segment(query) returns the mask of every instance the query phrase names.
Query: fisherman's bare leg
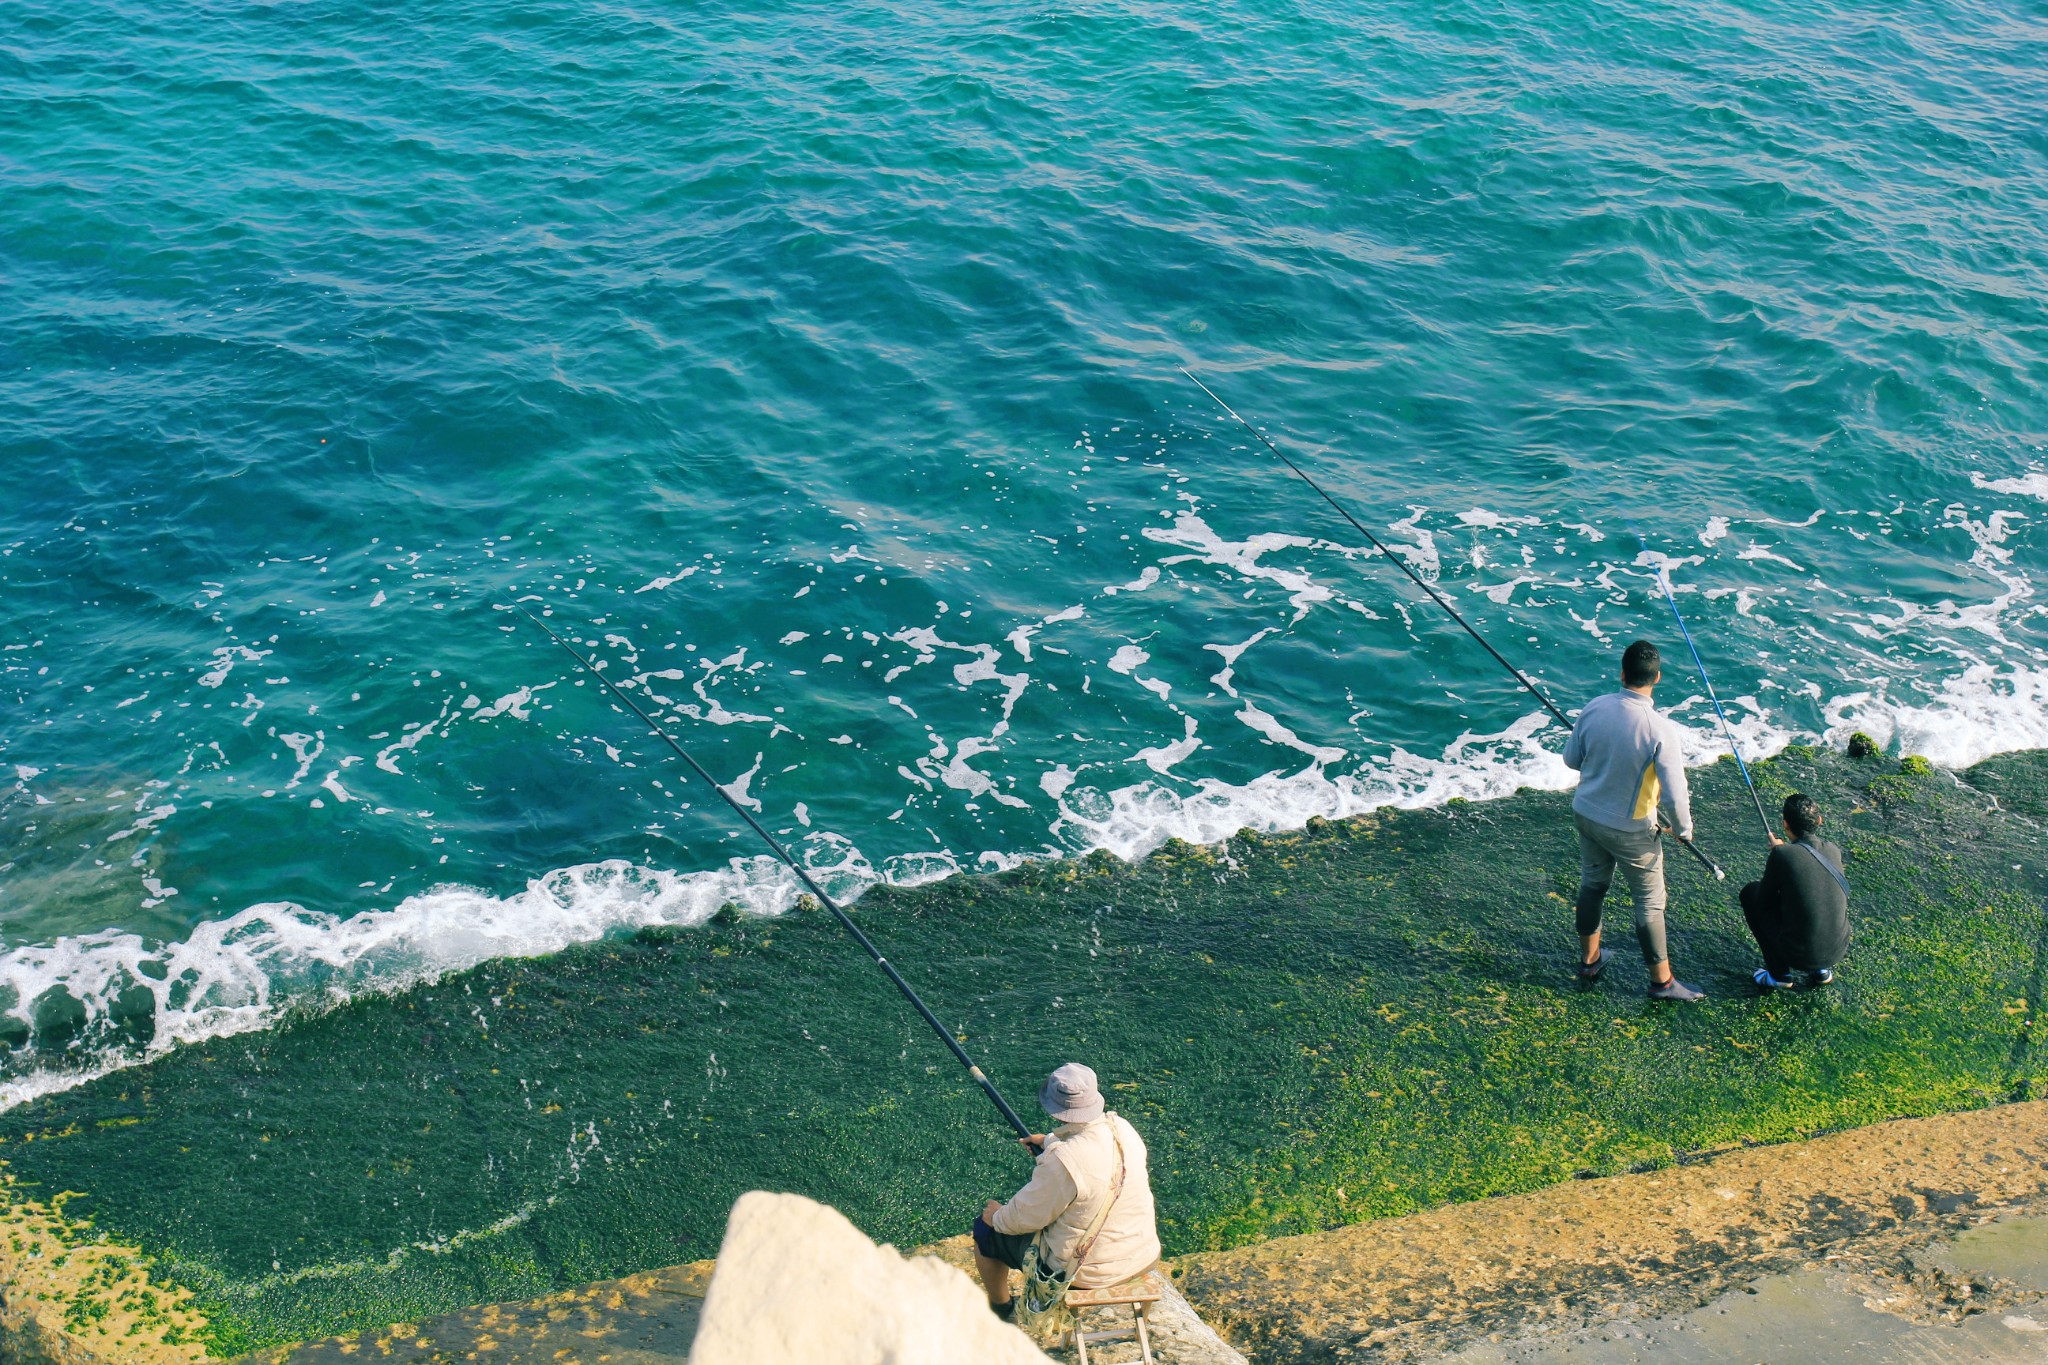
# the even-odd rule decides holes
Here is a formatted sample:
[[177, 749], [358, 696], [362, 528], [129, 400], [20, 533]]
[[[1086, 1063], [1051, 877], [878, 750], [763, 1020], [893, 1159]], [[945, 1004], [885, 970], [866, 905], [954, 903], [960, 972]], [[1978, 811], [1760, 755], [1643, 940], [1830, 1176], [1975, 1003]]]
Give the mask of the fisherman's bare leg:
[[1002, 1262], [983, 1256], [978, 1251], [975, 1255], [976, 1267], [990, 1305], [1002, 1305], [1011, 1299], [1010, 1268]]
[[994, 1307], [1000, 1307], [1010, 1301], [1010, 1267], [1004, 1262], [984, 1255], [979, 1248], [982, 1233], [1001, 1205], [999, 1201], [992, 1199], [987, 1202], [977, 1223], [975, 1259], [977, 1271], [989, 1303]]

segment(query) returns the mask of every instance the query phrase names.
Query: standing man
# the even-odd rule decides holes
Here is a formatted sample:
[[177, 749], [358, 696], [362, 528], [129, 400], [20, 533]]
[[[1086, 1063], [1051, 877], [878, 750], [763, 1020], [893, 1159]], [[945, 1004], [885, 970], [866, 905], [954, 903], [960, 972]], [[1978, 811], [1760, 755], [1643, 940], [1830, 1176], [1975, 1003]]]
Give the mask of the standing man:
[[1668, 960], [1664, 913], [1666, 903], [1660, 811], [1682, 841], [1693, 837], [1688, 791], [1678, 727], [1656, 711], [1651, 695], [1661, 676], [1661, 655], [1652, 643], [1639, 640], [1629, 645], [1622, 656], [1622, 691], [1599, 696], [1585, 706], [1562, 753], [1565, 764], [1582, 775], [1572, 804], [1583, 866], [1575, 914], [1583, 949], [1577, 978], [1586, 984], [1598, 980], [1610, 954], [1600, 946], [1603, 905], [1618, 863], [1633, 897], [1636, 933], [1650, 977], [1651, 1000], [1697, 1001], [1704, 995], [1675, 978]]
[[1007, 1320], [1014, 1316], [1009, 1271], [1023, 1269], [1025, 1252], [1036, 1240], [1041, 1260], [1050, 1270], [1072, 1274], [1074, 1288], [1099, 1288], [1123, 1283], [1149, 1269], [1161, 1256], [1144, 1142], [1126, 1119], [1106, 1109], [1095, 1072], [1084, 1064], [1066, 1063], [1051, 1073], [1038, 1095], [1042, 1108], [1060, 1124], [1050, 1133], [1020, 1140], [1038, 1153], [1031, 1178], [1006, 1204], [991, 1198], [972, 1226], [977, 1268], [993, 1312]]
[[1792, 987], [1794, 971], [1807, 973], [1811, 985], [1828, 985], [1849, 943], [1848, 894], [1842, 849], [1818, 836], [1823, 817], [1815, 801], [1795, 792], [1783, 802], [1782, 819], [1789, 843], [1775, 838], [1761, 881], [1746, 884], [1739, 894], [1744, 915], [1762, 953], [1765, 965], [1753, 974], [1758, 987], [1768, 991]]

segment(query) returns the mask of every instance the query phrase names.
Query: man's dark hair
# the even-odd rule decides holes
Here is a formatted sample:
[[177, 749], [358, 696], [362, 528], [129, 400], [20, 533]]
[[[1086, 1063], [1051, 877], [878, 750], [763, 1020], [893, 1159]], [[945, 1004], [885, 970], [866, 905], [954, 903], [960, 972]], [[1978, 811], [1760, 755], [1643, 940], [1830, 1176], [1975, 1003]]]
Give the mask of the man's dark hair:
[[1661, 672], [1661, 654], [1655, 645], [1645, 640], [1637, 640], [1627, 647], [1622, 658], [1622, 677], [1625, 686], [1634, 688], [1649, 685], [1657, 680]]
[[1784, 800], [1782, 811], [1783, 820], [1795, 837], [1803, 837], [1816, 831], [1822, 826], [1822, 816], [1818, 805], [1811, 797], [1795, 792]]

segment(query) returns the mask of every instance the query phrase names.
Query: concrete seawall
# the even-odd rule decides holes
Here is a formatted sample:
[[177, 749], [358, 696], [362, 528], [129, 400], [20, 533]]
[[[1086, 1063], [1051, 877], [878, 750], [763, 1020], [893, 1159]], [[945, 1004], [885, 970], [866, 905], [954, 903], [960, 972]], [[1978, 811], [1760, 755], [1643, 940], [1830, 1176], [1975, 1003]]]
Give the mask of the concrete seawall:
[[[1169, 1271], [1189, 1304], [1256, 1365], [1547, 1359], [1542, 1353], [1672, 1320], [1767, 1277], [1825, 1272], [1853, 1310], [1919, 1330], [1926, 1351], [1952, 1341], [1955, 1359], [2001, 1360], [2000, 1341], [2015, 1351], [2048, 1350], [2048, 1237], [2030, 1262], [1987, 1269], [1941, 1254], [1956, 1235], [2006, 1219], [2048, 1216], [2048, 1103], [2035, 1100], [1968, 1113], [1896, 1121], [1800, 1142], [1736, 1150], [1665, 1169], [1593, 1179], [1171, 1261]], [[539, 1365], [565, 1361], [681, 1365], [716, 1262], [703, 1261], [578, 1287], [529, 1301], [489, 1305], [241, 1357], [241, 1365], [357, 1365], [366, 1359], [409, 1365]], [[150, 1285], [130, 1248], [69, 1249], [19, 1206], [0, 1265], [6, 1277], [0, 1358], [25, 1365], [198, 1365], [214, 1358], [180, 1335], [198, 1324], [173, 1293], [148, 1323], [136, 1311]], [[1221, 1365], [1230, 1355], [1203, 1344], [1198, 1324], [1164, 1334], [1163, 1365]], [[90, 1281], [119, 1307], [107, 1318], [78, 1314], [72, 1289]], [[966, 1272], [972, 1264], [964, 1237], [923, 1249]], [[1802, 1360], [1859, 1359], [1816, 1344], [1802, 1347]]]
[[[1727, 886], [1675, 868], [1671, 911], [1680, 972], [1710, 986], [1710, 1000], [1681, 1010], [1643, 1001], [1640, 966], [1620, 959], [1594, 990], [1570, 982], [1572, 851], [1564, 797], [1543, 792], [1431, 811], [1385, 811], [1202, 848], [1174, 844], [1135, 866], [1098, 856], [879, 894], [860, 902], [861, 918], [1010, 1090], [1062, 1059], [1097, 1063], [1116, 1106], [1146, 1134], [1168, 1252], [1253, 1257], [1302, 1234], [1345, 1236], [1571, 1183], [1574, 1173], [1628, 1182], [1838, 1130], [1992, 1106], [2042, 1093], [2048, 754], [2013, 755], [1958, 775], [1807, 750], [1756, 766], [1767, 796], [1795, 786], [1819, 796], [1852, 860], [1857, 943], [1836, 986], [1756, 999], [1746, 979], [1755, 957]], [[543, 958], [497, 961], [396, 995], [355, 998], [272, 1029], [195, 1045], [0, 1114], [0, 1205], [52, 1246], [21, 1275], [69, 1274], [5, 1292], [9, 1310], [66, 1328], [83, 1348], [205, 1348], [218, 1357], [433, 1318], [482, 1302], [523, 1303], [711, 1255], [732, 1202], [744, 1189], [788, 1190], [838, 1208], [875, 1239], [913, 1246], [958, 1232], [967, 1213], [1022, 1178], [1016, 1147], [823, 916], [800, 914], [587, 945]], [[1214, 1277], [1189, 1293], [1260, 1353], [1305, 1352], [1395, 1349], [1304, 1301], [1269, 1314]], [[1383, 1325], [1457, 1316], [1482, 1325], [1543, 1288], [1507, 1272], [1494, 1307], [1410, 1286], [1411, 1303], [1383, 1295]], [[1730, 763], [1696, 775], [1702, 826], [1729, 829], [1751, 816]], [[1735, 1231], [1716, 1243], [1731, 1264], [1764, 1274], [1774, 1242]], [[1958, 1192], [1931, 1167], [1924, 1188]]]

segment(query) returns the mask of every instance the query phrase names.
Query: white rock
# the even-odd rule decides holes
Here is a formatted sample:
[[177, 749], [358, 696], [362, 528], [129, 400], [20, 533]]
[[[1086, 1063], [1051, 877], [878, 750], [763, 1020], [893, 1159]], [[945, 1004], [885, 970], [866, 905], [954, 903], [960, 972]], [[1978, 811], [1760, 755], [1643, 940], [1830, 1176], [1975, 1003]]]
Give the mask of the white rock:
[[798, 1195], [754, 1191], [741, 1196], [732, 1211], [690, 1357], [691, 1365], [950, 1365], [967, 1360], [998, 1365], [1051, 1365], [1021, 1332], [993, 1317], [979, 1288], [958, 1270], [930, 1258], [905, 1258], [892, 1247], [875, 1245], [838, 1211]]

